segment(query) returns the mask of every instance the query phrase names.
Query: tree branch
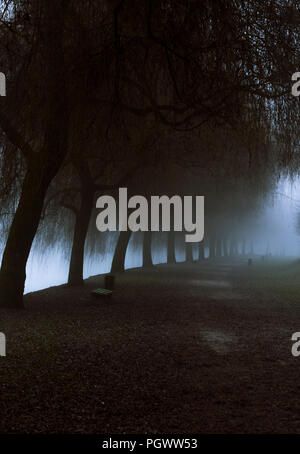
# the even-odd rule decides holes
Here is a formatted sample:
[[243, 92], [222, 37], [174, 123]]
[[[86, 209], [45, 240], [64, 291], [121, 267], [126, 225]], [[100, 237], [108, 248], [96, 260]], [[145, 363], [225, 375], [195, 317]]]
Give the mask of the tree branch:
[[0, 110], [0, 126], [3, 131], [6, 135], [10, 142], [18, 148], [23, 154], [25, 158], [28, 162], [32, 159], [34, 154], [33, 150], [29, 144], [25, 141], [23, 137], [12, 124], [6, 115]]

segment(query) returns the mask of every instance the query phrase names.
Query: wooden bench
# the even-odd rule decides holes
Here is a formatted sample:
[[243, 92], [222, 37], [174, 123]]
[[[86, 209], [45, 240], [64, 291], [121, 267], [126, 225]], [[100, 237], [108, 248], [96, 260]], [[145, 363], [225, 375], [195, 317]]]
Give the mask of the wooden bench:
[[93, 296], [100, 297], [107, 297], [112, 296], [113, 291], [103, 288], [97, 288], [99, 289], [92, 290], [91, 293]]

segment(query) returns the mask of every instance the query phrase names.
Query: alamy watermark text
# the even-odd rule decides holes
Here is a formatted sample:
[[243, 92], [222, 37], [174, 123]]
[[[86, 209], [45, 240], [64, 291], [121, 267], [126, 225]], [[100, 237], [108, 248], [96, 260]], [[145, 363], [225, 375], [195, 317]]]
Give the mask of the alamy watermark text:
[[[204, 196], [183, 196], [175, 195], [171, 197], [165, 196], [150, 196], [150, 217], [149, 214], [148, 199], [139, 195], [135, 195], [127, 199], [127, 188], [119, 188], [119, 204], [117, 213], [117, 203], [114, 197], [107, 195], [102, 196], [97, 199], [96, 207], [102, 210], [97, 216], [96, 221], [97, 228], [100, 232], [111, 231], [124, 231], [131, 230], [132, 232], [143, 231], [171, 231], [169, 230], [189, 232], [185, 235], [186, 242], [201, 242], [204, 236]], [[171, 207], [175, 215], [171, 216]], [[128, 209], [132, 210], [128, 217]]]

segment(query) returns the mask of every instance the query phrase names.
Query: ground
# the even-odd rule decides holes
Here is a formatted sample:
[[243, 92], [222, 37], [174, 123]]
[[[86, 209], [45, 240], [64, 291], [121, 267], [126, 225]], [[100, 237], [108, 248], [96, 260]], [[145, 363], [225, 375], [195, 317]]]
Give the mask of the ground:
[[26, 311], [0, 311], [0, 330], [7, 336], [7, 357], [0, 357], [0, 433], [147, 433], [151, 434], [252, 433], [300, 433], [300, 357], [292, 357], [291, 350], [293, 333], [300, 330], [300, 263], [286, 260], [262, 262], [259, 258], [255, 258], [252, 266], [247, 266], [247, 259], [187, 264], [160, 265], [148, 270], [131, 270], [117, 276], [115, 289], [112, 299], [92, 298], [90, 291], [103, 283], [103, 277], [89, 278], [83, 288], [54, 287], [25, 296]]

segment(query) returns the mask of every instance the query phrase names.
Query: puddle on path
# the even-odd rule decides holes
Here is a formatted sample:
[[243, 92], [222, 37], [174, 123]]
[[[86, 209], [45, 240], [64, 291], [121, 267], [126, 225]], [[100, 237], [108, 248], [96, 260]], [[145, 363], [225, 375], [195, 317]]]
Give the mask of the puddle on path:
[[229, 352], [234, 344], [236, 343], [236, 338], [223, 332], [219, 331], [212, 331], [206, 330], [208, 331], [201, 331], [201, 335], [204, 340], [209, 346], [211, 349], [218, 353], [225, 354]]
[[206, 280], [198, 279], [200, 280], [193, 279], [191, 282], [191, 284], [201, 286], [211, 287], [224, 288], [228, 288], [232, 287], [232, 285], [229, 281], [211, 280]]

